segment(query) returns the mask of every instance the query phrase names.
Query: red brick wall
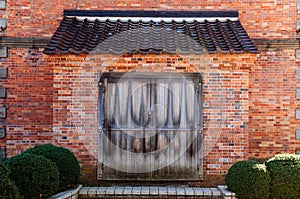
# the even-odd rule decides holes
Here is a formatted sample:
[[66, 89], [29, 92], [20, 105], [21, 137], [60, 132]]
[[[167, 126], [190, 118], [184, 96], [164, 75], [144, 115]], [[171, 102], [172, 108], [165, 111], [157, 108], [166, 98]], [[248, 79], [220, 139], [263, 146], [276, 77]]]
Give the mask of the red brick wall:
[[295, 70], [299, 64], [295, 59], [295, 50], [273, 50], [261, 51], [256, 60], [256, 55], [245, 54], [241, 55], [217, 54], [199, 56], [188, 58], [188, 56], [150, 55], [146, 56], [136, 55], [105, 59], [93, 55], [85, 56], [48, 56], [41, 54], [41, 49], [9, 49], [9, 58], [1, 59], [2, 67], [8, 68], [8, 79], [0, 79], [0, 84], [7, 89], [7, 99], [0, 99], [2, 105], [8, 107], [7, 119], [1, 119], [1, 126], [7, 126], [7, 135], [5, 139], [0, 139], [0, 147], [6, 147], [8, 157], [19, 153], [27, 148], [36, 144], [52, 142], [69, 148], [76, 154], [85, 170], [84, 174], [91, 172], [88, 165], [94, 165], [90, 176], [95, 174], [97, 147], [97, 115], [95, 107], [97, 108], [97, 82], [101, 71], [107, 66], [105, 70], [124, 71], [136, 70], [141, 71], [202, 72], [204, 81], [204, 103], [205, 145], [206, 151], [204, 165], [207, 174], [223, 174], [233, 162], [250, 157], [262, 158], [285, 152], [294, 153], [299, 147], [299, 141], [295, 140], [295, 131], [300, 123], [295, 118], [295, 110], [299, 108], [299, 101], [295, 97], [295, 91], [299, 84], [299, 80], [295, 78]]
[[52, 69], [44, 59], [41, 50], [43, 49], [11, 49], [9, 52], [9, 58], [5, 59], [0, 59], [1, 67], [8, 68], [8, 79], [0, 79], [0, 83], [1, 87], [7, 88], [7, 95], [6, 99], [0, 99], [1, 106], [7, 107], [7, 119], [0, 119], [0, 125], [7, 128], [7, 135], [5, 139], [0, 139], [0, 147], [6, 147], [8, 156], [11, 156], [19, 153], [25, 149], [36, 144], [51, 142], [52, 136], [52, 86], [53, 82]]
[[299, 100], [296, 100], [295, 94], [296, 89], [299, 85], [299, 80], [296, 79], [295, 69], [299, 67], [299, 63], [295, 62], [295, 49], [285, 50], [271, 50], [261, 52], [255, 65], [255, 67], [251, 68], [250, 77], [250, 91], [249, 95], [250, 99], [249, 127], [250, 143], [250, 156], [259, 158], [268, 157], [278, 153], [294, 153], [296, 149], [299, 149], [299, 144], [300, 142], [295, 140], [295, 129], [300, 124], [299, 120], [295, 119], [295, 110], [300, 107]]
[[249, 54], [238, 55], [220, 54], [212, 55], [189, 56], [167, 55], [126, 55], [118, 57], [109, 57], [96, 55], [80, 56], [71, 55], [67, 56], [50, 56], [48, 61], [53, 69], [53, 141], [58, 144], [69, 148], [75, 153], [83, 166], [83, 175], [89, 178], [95, 179], [95, 173], [85, 168], [90, 168], [94, 165], [93, 171], [97, 163], [98, 141], [97, 129], [98, 89], [97, 85], [99, 77], [102, 72], [112, 71], [125, 72], [131, 71], [144, 72], [199, 72], [203, 75], [204, 93], [204, 123], [205, 127], [204, 134], [204, 169], [206, 174], [224, 174], [233, 162], [247, 158], [248, 148], [248, 126], [249, 122], [248, 118], [249, 106], [249, 71], [253, 66], [257, 55]]
[[8, 18], [8, 27], [5, 34], [10, 37], [51, 37], [58, 25], [62, 17], [62, 13], [64, 9], [92, 9], [96, 10], [109, 9], [118, 9], [125, 10], [130, 9], [141, 10], [145, 9], [150, 10], [222, 10], [238, 10], [240, 14], [240, 20], [252, 38], [277, 39], [296, 39], [296, 20], [300, 18], [296, 8], [296, 0], [283, 0], [279, 1], [273, 0], [263, 0], [259, 1], [249, 0], [188, 0], [184, 1], [174, 0], [165, 1], [161, 0], [153, 1], [126, 0], [119, 1], [105, 0], [101, 1], [91, 0], [85, 0], [51, 1], [35, 0], [37, 1], [21, 0], [7, 1], [7, 10], [0, 10], [0, 15], [4, 18]]
[[203, 74], [204, 96], [204, 119], [205, 129], [204, 133], [205, 147], [204, 168], [206, 174], [224, 174], [233, 162], [251, 157], [262, 158], [285, 152], [294, 153], [299, 147], [299, 141], [295, 140], [295, 131], [298, 127], [300, 122], [295, 119], [295, 110], [300, 108], [299, 100], [295, 99], [295, 92], [300, 80], [295, 78], [295, 70], [299, 64], [295, 59], [295, 49], [285, 50], [262, 50], [258, 55], [244, 54], [212, 54], [195, 56], [161, 55], [126, 55], [119, 57], [100, 56], [92, 55], [48, 56], [41, 53], [42, 49], [9, 49], [9, 58], [1, 59], [1, 66], [8, 69], [8, 79], [0, 79], [0, 85], [8, 89], [6, 99], [0, 99], [1, 103], [8, 108], [6, 119], [0, 119], [1, 126], [7, 126], [7, 135], [5, 139], [0, 139], [0, 147], [6, 147], [8, 158], [36, 144], [52, 143], [67, 147], [75, 153], [83, 167], [83, 175], [85, 179], [95, 178], [97, 158], [97, 97], [98, 93], [97, 84], [100, 72], [109, 70], [126, 72], [134, 70], [138, 71], [173, 72], [199, 72]]

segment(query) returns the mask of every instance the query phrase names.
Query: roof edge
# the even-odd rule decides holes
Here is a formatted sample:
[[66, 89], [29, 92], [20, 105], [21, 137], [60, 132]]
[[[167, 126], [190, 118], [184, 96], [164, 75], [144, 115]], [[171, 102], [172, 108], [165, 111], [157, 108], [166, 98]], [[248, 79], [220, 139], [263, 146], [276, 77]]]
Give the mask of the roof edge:
[[161, 17], [184, 18], [202, 18], [204, 17], [209, 18], [214, 17], [212, 18], [223, 17], [238, 17], [238, 11], [231, 10], [223, 11], [206, 11], [202, 10], [196, 11], [186, 11], [179, 10], [161, 11], [139, 10], [79, 10], [74, 9], [70, 10], [64, 10], [63, 16], [68, 16], [101, 17], [158, 17], [163, 18]]

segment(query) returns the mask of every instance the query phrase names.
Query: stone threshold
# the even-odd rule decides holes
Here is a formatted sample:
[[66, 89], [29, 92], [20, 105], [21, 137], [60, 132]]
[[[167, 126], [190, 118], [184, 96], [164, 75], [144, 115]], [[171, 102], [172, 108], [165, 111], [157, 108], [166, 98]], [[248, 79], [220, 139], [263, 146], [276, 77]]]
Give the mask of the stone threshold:
[[77, 188], [60, 193], [53, 196], [47, 199], [87, 199], [116, 198], [114, 199], [121, 198], [134, 199], [145, 198], [168, 199], [170, 198], [183, 199], [181, 198], [190, 199], [236, 199], [235, 194], [231, 192], [226, 189], [227, 187], [223, 185], [220, 185], [216, 188], [185, 187], [179, 186], [123, 186], [101, 187], [83, 187], [80, 184]]
[[123, 186], [121, 187], [83, 187], [79, 192], [79, 198], [82, 199], [110, 198], [128, 198], [132, 199], [145, 198], [160, 198], [158, 199], [165, 198], [163, 199], [175, 198], [179, 199], [183, 198], [188, 199], [192, 198], [194, 199], [198, 198], [205, 199], [222, 199], [220, 190], [217, 188], [207, 188], [187, 187], [165, 186]]
[[73, 189], [62, 192], [48, 198], [46, 199], [77, 199], [79, 194], [80, 189], [81, 191], [82, 185], [78, 185], [78, 187]]
[[219, 185], [218, 187], [218, 191], [219, 189], [221, 193], [221, 198], [224, 199], [237, 199], [236, 195], [235, 193], [228, 190], [226, 185]]

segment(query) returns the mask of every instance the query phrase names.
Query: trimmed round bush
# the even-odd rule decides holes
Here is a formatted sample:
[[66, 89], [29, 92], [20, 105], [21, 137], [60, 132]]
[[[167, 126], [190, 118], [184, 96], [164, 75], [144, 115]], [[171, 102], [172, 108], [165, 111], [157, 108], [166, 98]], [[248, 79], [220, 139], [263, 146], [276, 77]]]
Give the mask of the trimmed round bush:
[[59, 190], [61, 191], [74, 187], [79, 183], [80, 177], [80, 167], [78, 161], [72, 152], [65, 148], [52, 145], [53, 144], [46, 144], [44, 145], [38, 145], [25, 151], [25, 153], [32, 153], [38, 155], [42, 155], [54, 162], [57, 166], [59, 171]]
[[259, 164], [253, 160], [244, 160], [246, 161], [241, 161], [234, 163], [228, 171], [228, 173], [225, 177], [225, 184], [227, 185], [228, 189], [236, 193], [237, 197], [240, 199], [252, 199], [256, 198], [263, 199], [269, 199], [269, 188], [270, 178], [269, 173], [266, 168], [264, 164]]
[[300, 160], [298, 155], [288, 154], [280, 154], [268, 160], [266, 163], [267, 168], [270, 173], [271, 181], [271, 194], [272, 198], [281, 199], [289, 199], [300, 198]]
[[9, 173], [10, 173], [8, 169], [4, 166], [4, 164], [0, 162], [0, 198], [3, 199], [18, 199], [19, 196], [17, 187], [15, 185], [9, 178]]
[[22, 195], [26, 198], [33, 198], [48, 197], [52, 195], [57, 192], [58, 188], [59, 180], [59, 174], [57, 166], [50, 160], [43, 156], [39, 156], [34, 154], [23, 153], [13, 157], [6, 162], [6, 164], [10, 171], [10, 177], [15, 183], [19, 190], [21, 195]]

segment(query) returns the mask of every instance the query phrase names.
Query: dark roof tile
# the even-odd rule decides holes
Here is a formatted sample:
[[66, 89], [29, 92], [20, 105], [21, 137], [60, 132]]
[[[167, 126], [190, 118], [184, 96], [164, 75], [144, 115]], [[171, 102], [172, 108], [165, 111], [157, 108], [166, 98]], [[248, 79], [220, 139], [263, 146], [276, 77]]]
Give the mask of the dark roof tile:
[[[87, 17], [83, 17], [79, 12], [69, 12], [81, 17], [71, 16], [65, 16], [57, 30], [44, 50], [44, 54], [63, 54], [72, 53], [76, 54], [83, 53], [100, 53], [104, 54], [111, 53], [116, 54], [139, 53], [166, 53], [189, 54], [195, 54], [221, 52], [227, 52], [240, 53], [244, 52], [257, 53], [257, 49], [252, 42], [246, 32], [237, 18], [233, 20], [229, 16], [237, 17], [236, 12], [219, 12], [220, 18], [218, 18], [218, 12], [198, 12], [184, 13], [178, 12], [177, 16], [175, 11], [169, 12], [146, 12], [150, 18], [142, 18], [134, 19], [139, 14], [144, 17], [145, 13], [135, 12], [123, 13], [126, 17], [135, 16], [132, 18], [124, 18], [120, 17], [117, 19], [111, 17], [120, 15], [120, 12], [113, 13], [105, 11], [91, 11], [91, 13], [84, 11]], [[159, 16], [159, 14], [169, 17], [174, 14], [174, 18], [151, 18], [151, 16]], [[191, 18], [179, 19], [184, 16], [187, 16]], [[203, 18], [200, 21], [197, 14]], [[100, 18], [89, 18], [92, 17], [97, 17], [97, 13]], [[207, 15], [207, 19], [202, 17]], [[228, 18], [224, 20], [224, 16]]]

